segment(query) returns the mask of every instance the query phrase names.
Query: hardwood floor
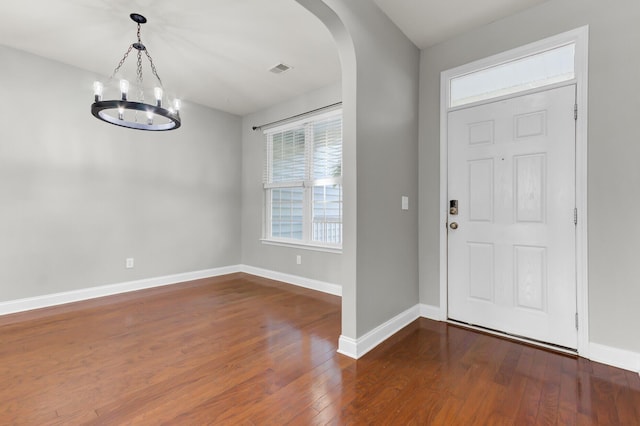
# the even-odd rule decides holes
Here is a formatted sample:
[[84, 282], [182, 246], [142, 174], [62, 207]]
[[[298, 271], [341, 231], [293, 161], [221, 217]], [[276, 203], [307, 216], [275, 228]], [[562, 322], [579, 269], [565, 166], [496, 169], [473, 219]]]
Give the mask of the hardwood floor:
[[638, 374], [581, 359], [573, 358], [421, 318], [356, 362], [335, 352], [340, 330], [340, 299], [249, 275], [235, 274], [31, 312], [0, 317], [0, 424], [183, 424], [276, 425], [373, 424], [377, 425], [478, 424], [605, 424], [640, 425], [640, 379]]

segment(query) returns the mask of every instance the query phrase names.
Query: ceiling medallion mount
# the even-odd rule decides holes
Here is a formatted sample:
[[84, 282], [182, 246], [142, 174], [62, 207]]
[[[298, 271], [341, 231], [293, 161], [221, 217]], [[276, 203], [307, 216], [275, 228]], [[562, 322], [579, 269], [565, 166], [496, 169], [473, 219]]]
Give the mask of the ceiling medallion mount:
[[[133, 12], [130, 17], [137, 25], [137, 42], [131, 44], [109, 79], [111, 83], [133, 49], [137, 50], [137, 70], [136, 83], [138, 91], [136, 100], [129, 99], [129, 82], [122, 78], [119, 83], [120, 99], [103, 100], [104, 85], [98, 81], [94, 82], [94, 102], [91, 107], [92, 114], [97, 118], [108, 123], [123, 127], [140, 130], [159, 131], [174, 130], [182, 126], [179, 112], [181, 104], [180, 99], [174, 99], [171, 107], [166, 109], [163, 105], [164, 92], [162, 83], [148, 50], [141, 40], [141, 24], [148, 22], [144, 16]], [[143, 52], [149, 61], [152, 72], [157, 81], [157, 85], [153, 89], [155, 104], [145, 103], [142, 67], [142, 60]]]
[[143, 24], [147, 22], [147, 18], [142, 15], [137, 13], [131, 13], [130, 16], [131, 19], [135, 22], [139, 24]]

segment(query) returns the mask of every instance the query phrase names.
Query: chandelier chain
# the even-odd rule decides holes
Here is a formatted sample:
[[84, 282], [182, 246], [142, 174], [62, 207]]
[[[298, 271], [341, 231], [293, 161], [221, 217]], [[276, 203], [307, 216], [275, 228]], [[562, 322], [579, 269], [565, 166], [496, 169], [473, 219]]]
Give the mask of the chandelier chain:
[[[158, 81], [161, 87], [163, 86], [162, 82], [158, 74], [154, 63], [147, 49], [145, 47], [144, 51], [150, 63], [151, 69], [153, 74]], [[141, 51], [138, 51], [138, 70], [140, 81], [141, 83], [142, 81], [141, 58]], [[141, 37], [141, 25], [139, 22], [137, 25], [137, 33], [138, 43], [142, 44]]]
[[151, 69], [154, 76], [155, 76], [159, 83], [162, 88], [163, 86], [162, 82], [158, 74], [154, 63], [148, 51], [148, 50], [145, 49], [145, 53], [150, 63]]
[[[142, 63], [142, 54], [141, 50], [138, 50], [137, 55], [137, 81], [141, 87], [143, 82]], [[110, 80], [113, 79], [124, 64], [134, 46], [135, 45], [131, 44], [125, 53], [123, 57], [118, 64], [111, 75]], [[156, 78], [161, 87], [163, 87], [162, 81], [158, 74], [158, 73], [152, 58], [146, 48], [143, 48], [145, 54], [149, 61], [152, 73]], [[140, 45], [143, 45], [141, 39], [141, 26], [138, 22], [137, 29], [137, 40]]]
[[117, 66], [114, 70], [110, 78], [110, 81], [114, 77], [123, 65], [132, 49], [133, 49], [133, 45], [131, 45], [126, 52], [121, 60]]
[[142, 58], [142, 54], [140, 50], [138, 50], [137, 55], [137, 81], [139, 88], [140, 98], [143, 102], [144, 100], [143, 79]]

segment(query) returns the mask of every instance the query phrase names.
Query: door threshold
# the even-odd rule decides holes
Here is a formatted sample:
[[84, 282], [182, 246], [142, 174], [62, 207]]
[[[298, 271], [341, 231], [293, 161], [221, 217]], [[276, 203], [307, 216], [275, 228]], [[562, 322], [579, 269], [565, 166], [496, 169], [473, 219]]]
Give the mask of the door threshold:
[[573, 349], [566, 347], [545, 342], [496, 330], [451, 319], [447, 319], [446, 322], [453, 325], [473, 330], [478, 332], [516, 341], [527, 345], [559, 353], [576, 357], [578, 356], [577, 349]]

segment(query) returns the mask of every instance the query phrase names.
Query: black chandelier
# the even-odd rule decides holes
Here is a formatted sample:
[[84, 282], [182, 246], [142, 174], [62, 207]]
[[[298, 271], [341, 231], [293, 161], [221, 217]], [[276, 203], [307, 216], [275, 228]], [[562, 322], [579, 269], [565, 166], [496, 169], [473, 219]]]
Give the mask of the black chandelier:
[[[120, 99], [108, 100], [103, 100], [104, 85], [98, 81], [94, 82], [94, 102], [91, 107], [91, 112], [96, 118], [115, 125], [134, 129], [156, 131], [174, 130], [180, 127], [181, 123], [179, 112], [181, 104], [179, 99], [174, 99], [172, 107], [166, 109], [163, 105], [163, 98], [164, 92], [162, 83], [152, 59], [147, 49], [141, 40], [141, 25], [147, 22], [146, 17], [133, 12], [130, 17], [137, 25], [137, 42], [130, 45], [124, 56], [115, 69], [108, 82], [112, 81], [124, 63], [132, 49], [137, 49], [137, 76], [136, 80], [138, 92], [136, 101], [129, 99], [129, 82], [123, 78], [119, 83], [120, 93]], [[143, 82], [142, 65], [143, 51], [149, 61], [152, 72], [158, 83], [153, 90], [155, 104], [145, 103]]]

